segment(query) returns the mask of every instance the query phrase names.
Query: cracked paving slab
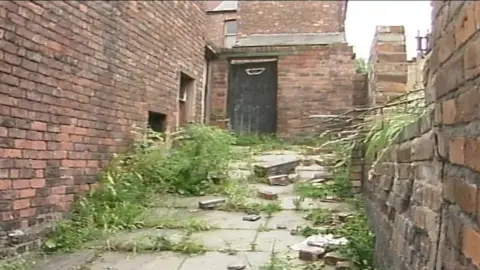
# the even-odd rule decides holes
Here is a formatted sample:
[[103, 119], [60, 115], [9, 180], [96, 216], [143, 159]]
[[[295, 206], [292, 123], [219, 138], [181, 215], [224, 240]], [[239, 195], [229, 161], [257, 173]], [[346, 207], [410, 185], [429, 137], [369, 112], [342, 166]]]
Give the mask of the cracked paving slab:
[[265, 221], [265, 217], [262, 217], [259, 221], [255, 222], [247, 222], [242, 220], [245, 215], [244, 213], [233, 212], [213, 211], [202, 211], [203, 218], [208, 221], [208, 224], [216, 228], [221, 229], [244, 230], [257, 230]]
[[107, 252], [89, 266], [88, 266], [90, 270], [134, 270], [138, 269], [145, 270], [159, 270], [157, 269], [174, 270], [179, 269], [184, 261], [186, 260], [187, 256], [171, 252], [161, 252], [146, 254], [123, 253], [115, 252]]
[[291, 236], [290, 231], [286, 230], [272, 230], [274, 231], [263, 232], [259, 232], [256, 238], [255, 245], [256, 243], [256, 250], [261, 251], [270, 252], [273, 250], [276, 252], [284, 253], [290, 251], [289, 246], [302, 241], [306, 238], [302, 236], [292, 235]]
[[97, 257], [97, 252], [94, 250], [87, 250], [85, 251], [79, 251], [74, 253], [66, 254], [62, 254], [50, 256], [45, 259], [39, 259], [35, 260], [35, 265], [33, 269], [36, 270], [46, 270], [44, 269], [53, 270], [78, 269], [84, 265], [95, 260]]
[[303, 217], [308, 212], [302, 211], [291, 211], [287, 210], [289, 211], [283, 211], [275, 213], [274, 213], [265, 226], [270, 229], [276, 229], [277, 225], [281, 225], [286, 226], [288, 230], [296, 228], [298, 226], [303, 226], [309, 223]]
[[269, 262], [271, 254], [268, 252], [239, 252], [234, 255], [230, 255], [225, 253], [217, 252], [207, 252], [206, 254], [199, 256], [190, 257], [186, 259], [179, 269], [180, 270], [196, 270], [200, 269], [217, 270], [226, 270], [228, 265], [237, 264], [243, 264], [246, 266], [246, 270], [260, 270], [261, 266]]
[[[222, 250], [226, 250], [247, 251], [251, 250], [251, 245], [255, 240], [257, 234], [257, 230], [213, 230], [209, 231], [194, 233], [191, 235], [192, 239], [197, 243], [201, 243], [209, 250], [215, 251]], [[263, 223], [257, 222], [258, 226]]]

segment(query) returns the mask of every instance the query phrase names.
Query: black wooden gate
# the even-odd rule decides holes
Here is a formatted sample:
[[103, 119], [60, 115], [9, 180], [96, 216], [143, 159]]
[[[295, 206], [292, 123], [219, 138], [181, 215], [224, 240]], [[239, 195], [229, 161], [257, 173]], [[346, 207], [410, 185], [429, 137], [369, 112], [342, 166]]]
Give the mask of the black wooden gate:
[[231, 64], [229, 74], [229, 85], [227, 101], [227, 110], [230, 121], [231, 127], [235, 133], [254, 133], [269, 134], [276, 132], [277, 106], [277, 61], [271, 61], [269, 62], [255, 62], [236, 64]]

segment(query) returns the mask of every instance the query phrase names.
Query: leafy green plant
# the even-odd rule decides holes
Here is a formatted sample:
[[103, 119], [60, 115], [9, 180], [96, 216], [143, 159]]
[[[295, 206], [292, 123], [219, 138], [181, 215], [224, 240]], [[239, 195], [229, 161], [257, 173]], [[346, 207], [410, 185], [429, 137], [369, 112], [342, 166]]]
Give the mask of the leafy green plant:
[[282, 210], [282, 208], [279, 202], [273, 202], [271, 203], [263, 204], [261, 207], [261, 211], [266, 213], [268, 217], [270, 217], [274, 214], [272, 213], [278, 212]]
[[131, 168], [143, 176], [153, 187], [162, 192], [171, 192], [183, 195], [203, 195], [212, 185], [219, 184], [215, 181], [222, 178], [230, 162], [234, 157], [234, 153], [231, 146], [235, 143], [235, 137], [228, 133], [220, 129], [208, 126], [196, 125], [190, 125], [181, 132], [175, 140], [176, 147], [166, 154], [159, 153], [158, 151], [146, 151]]
[[360, 74], [367, 74], [369, 71], [368, 62], [363, 58], [358, 58], [355, 63], [356, 65], [356, 72]]
[[141, 176], [137, 173], [123, 172], [113, 169], [104, 174], [101, 187], [92, 191], [85, 197], [77, 201], [73, 209], [72, 219], [59, 222], [54, 231], [43, 245], [44, 250], [48, 252], [55, 251], [70, 251], [85, 242], [93, 239], [102, 235], [106, 232], [113, 232], [121, 230], [138, 228], [143, 226], [138, 218], [144, 211], [146, 202], [149, 194]]
[[[103, 236], [108, 233], [150, 226], [158, 226], [171, 227], [179, 224], [146, 221], [142, 220], [152, 196], [156, 193], [172, 192], [187, 195], [198, 195], [210, 190], [212, 186], [221, 184], [222, 175], [225, 171], [233, 155], [231, 147], [235, 140], [233, 136], [226, 132], [212, 127], [192, 125], [175, 134], [174, 140], [175, 148], [169, 149], [166, 145], [163, 135], [150, 131], [137, 137], [131, 152], [117, 157], [111, 162], [102, 175], [99, 188], [91, 191], [85, 197], [78, 200], [73, 208], [71, 219], [59, 222], [54, 231], [43, 245], [43, 249], [47, 252], [64, 251], [68, 252], [80, 247], [83, 243]], [[194, 223], [180, 225], [195, 230], [204, 230], [209, 228], [204, 224]]]
[[32, 268], [33, 263], [30, 262], [20, 257], [18, 257], [14, 260], [16, 261], [0, 261], [0, 270], [27, 270]]
[[302, 203], [305, 201], [305, 197], [301, 196], [298, 196], [300, 197], [294, 198], [292, 199], [293, 205], [294, 203], [295, 210], [300, 211], [302, 207]]
[[314, 225], [323, 225], [328, 223], [332, 220], [333, 214], [334, 213], [330, 210], [326, 209], [317, 209], [310, 211], [306, 217], [306, 219], [311, 221], [313, 224]]
[[374, 268], [375, 236], [371, 230], [369, 224], [369, 222], [361, 203], [357, 201], [356, 205], [360, 207], [357, 209], [357, 213], [347, 219], [345, 224], [334, 229], [331, 231], [336, 235], [340, 235], [347, 238], [349, 241], [347, 245], [341, 247], [340, 251], [349, 258], [361, 269], [368, 269], [373, 270]]

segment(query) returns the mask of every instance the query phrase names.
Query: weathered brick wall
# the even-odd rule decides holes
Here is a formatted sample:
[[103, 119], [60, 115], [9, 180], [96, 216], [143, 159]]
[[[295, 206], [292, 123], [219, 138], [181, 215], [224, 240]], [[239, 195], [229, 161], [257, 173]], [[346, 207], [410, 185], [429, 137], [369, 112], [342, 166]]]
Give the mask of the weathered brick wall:
[[346, 1], [313, 1], [307, 0], [305, 1], [239, 1], [238, 15], [239, 17], [239, 35], [243, 37], [253, 34], [273, 34], [312, 33], [335, 32], [344, 32], [344, 25], [346, 6]]
[[[274, 57], [278, 59], [277, 122], [279, 135], [285, 137], [311, 133], [322, 129], [321, 123], [326, 119], [310, 119], [310, 115], [335, 115], [343, 113], [353, 108], [353, 98], [355, 94], [355, 62], [352, 58], [353, 54], [352, 48], [345, 44], [335, 44], [326, 46], [307, 46], [240, 48], [233, 49], [238, 53], [269, 53], [276, 52], [280, 55]], [[217, 62], [212, 82], [212, 118], [219, 119], [226, 118], [226, 106], [228, 83], [228, 59], [222, 59]]]
[[426, 61], [430, 55], [431, 54], [429, 54], [422, 58], [415, 58], [408, 62], [408, 78], [406, 86], [407, 91], [417, 90], [425, 88], [423, 75], [423, 71], [425, 66]]
[[444, 202], [442, 224], [442, 238], [440, 244], [440, 251], [441, 262], [445, 269], [480, 269], [480, 202], [478, 186], [480, 182], [480, 157], [479, 153], [480, 145], [480, 130], [478, 125], [480, 118], [480, 92], [479, 86], [480, 64], [480, 2], [472, 1], [460, 1], [438, 2], [434, 1], [433, 6], [433, 15], [435, 19], [432, 32], [434, 43], [427, 74], [433, 88], [436, 107], [436, 115], [435, 124], [439, 140], [439, 155], [444, 162], [443, 179], [443, 194]]
[[225, 21], [237, 19], [237, 11], [216, 11], [214, 12], [207, 12], [207, 27], [208, 31], [206, 31], [206, 37], [209, 42], [216, 47], [221, 48], [225, 47], [224, 38], [225, 40]]
[[433, 11], [433, 49], [424, 73], [427, 84], [426, 101], [434, 105], [428, 114], [405, 130], [395, 144], [387, 149], [382, 158], [375, 166], [365, 188], [368, 208], [373, 222], [377, 238], [377, 261], [386, 269], [480, 269], [480, 200], [479, 196], [480, 170], [478, 151], [480, 147], [478, 122], [480, 117], [478, 105], [480, 101], [480, 92], [478, 86], [480, 71], [480, 30], [480, 3], [473, 1], [432, 1]]
[[371, 100], [371, 104], [382, 104], [399, 95], [406, 92], [406, 86], [408, 77], [407, 73], [408, 69], [405, 40], [405, 32], [403, 26], [377, 26], [373, 42], [371, 48], [369, 62], [369, 95]]
[[137, 2], [133, 1], [118, 2], [94, 1], [0, 1], [0, 200], [1, 248], [8, 246], [11, 239], [5, 235], [12, 230], [30, 228], [32, 233], [45, 221], [66, 210], [77, 192], [86, 189], [95, 182], [98, 173], [128, 134], [132, 125], [145, 126], [149, 110], [166, 114], [170, 128], [175, 125], [180, 71], [187, 73], [196, 80], [196, 113], [200, 116], [203, 81], [204, 57], [204, 36], [206, 21], [204, 2], [152, 1]]
[[381, 269], [434, 269], [437, 245], [439, 237], [441, 213], [441, 181], [440, 177], [442, 168], [441, 163], [434, 161], [435, 140], [433, 130], [433, 112], [425, 114], [422, 120], [408, 127], [399, 137], [395, 144], [382, 153], [381, 159], [374, 165], [369, 178], [365, 181], [364, 186], [367, 207], [376, 235], [376, 259]]

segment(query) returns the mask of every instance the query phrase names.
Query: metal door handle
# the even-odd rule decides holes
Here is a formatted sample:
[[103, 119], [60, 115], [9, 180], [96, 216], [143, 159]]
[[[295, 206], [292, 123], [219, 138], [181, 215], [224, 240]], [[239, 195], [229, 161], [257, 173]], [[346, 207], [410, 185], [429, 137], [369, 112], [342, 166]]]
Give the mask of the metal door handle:
[[254, 68], [250, 69], [245, 69], [246, 73], [249, 75], [258, 75], [264, 72], [265, 70], [265, 68]]

